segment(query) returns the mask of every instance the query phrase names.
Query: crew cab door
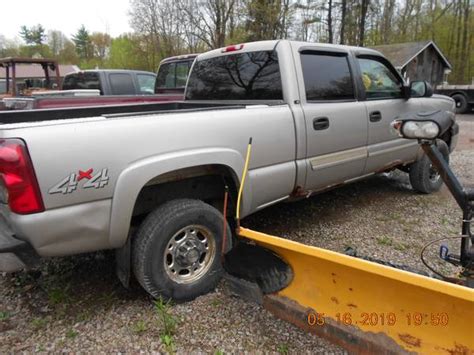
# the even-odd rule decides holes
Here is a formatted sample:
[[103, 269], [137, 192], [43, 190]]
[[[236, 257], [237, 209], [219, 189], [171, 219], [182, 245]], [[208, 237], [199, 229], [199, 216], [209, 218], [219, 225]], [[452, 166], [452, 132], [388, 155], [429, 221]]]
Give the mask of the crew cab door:
[[356, 60], [360, 71], [360, 78], [362, 82], [363, 95], [367, 111], [368, 133], [368, 154], [367, 163], [364, 174], [381, 171], [404, 162], [412, 161], [416, 158], [417, 148], [417, 142], [399, 138], [391, 128], [390, 124], [399, 115], [410, 112], [416, 112], [421, 110], [421, 99], [413, 98], [407, 99], [403, 97], [402, 92], [403, 80], [394, 68], [385, 58], [377, 56], [357, 56]]
[[367, 153], [367, 132], [366, 109], [364, 103], [356, 101], [356, 92], [350, 58], [347, 52], [335, 49], [321, 48], [321, 50], [303, 47], [299, 52], [303, 88], [300, 83], [301, 103], [305, 118], [307, 141], [307, 152], [306, 156], [307, 172], [305, 190], [320, 190], [330, 186], [342, 183], [362, 175], [366, 161]]

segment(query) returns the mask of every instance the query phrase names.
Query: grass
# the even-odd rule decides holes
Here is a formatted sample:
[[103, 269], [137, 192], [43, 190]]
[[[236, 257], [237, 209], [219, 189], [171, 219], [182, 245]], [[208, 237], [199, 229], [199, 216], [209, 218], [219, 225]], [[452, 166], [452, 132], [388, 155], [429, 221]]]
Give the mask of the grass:
[[379, 245], [390, 246], [394, 245], [393, 244], [393, 242], [391, 238], [387, 236], [383, 235], [383, 236], [376, 237], [376, 240]]
[[224, 355], [224, 352], [222, 350], [218, 349], [216, 351], [215, 349], [214, 355]]
[[278, 353], [284, 355], [290, 354], [289, 353], [289, 348], [287, 344], [279, 344], [277, 348]]
[[11, 314], [9, 312], [5, 311], [0, 311], [0, 321], [4, 321], [8, 320], [11, 316]]
[[147, 331], [148, 330], [148, 326], [145, 321], [141, 320], [139, 320], [133, 324], [131, 328], [132, 332], [139, 335]]
[[65, 287], [61, 288], [57, 287], [53, 287], [47, 291], [48, 295], [48, 299], [51, 304], [54, 305], [61, 304], [65, 302], [68, 298], [68, 291], [69, 287]]
[[219, 299], [214, 299], [211, 301], [211, 305], [214, 307], [217, 307], [221, 305], [222, 303], [223, 302]]
[[48, 321], [44, 318], [34, 318], [31, 320], [31, 324], [33, 328], [37, 330], [45, 327]]
[[69, 329], [66, 333], [66, 338], [70, 339], [74, 339], [78, 334], [79, 333], [72, 329]]
[[175, 333], [178, 324], [178, 320], [171, 314], [171, 301], [165, 301], [160, 296], [154, 303], [154, 308], [159, 320], [159, 324], [161, 329], [160, 334], [160, 340], [165, 346], [167, 352], [171, 353], [175, 353], [175, 346], [173, 337]]

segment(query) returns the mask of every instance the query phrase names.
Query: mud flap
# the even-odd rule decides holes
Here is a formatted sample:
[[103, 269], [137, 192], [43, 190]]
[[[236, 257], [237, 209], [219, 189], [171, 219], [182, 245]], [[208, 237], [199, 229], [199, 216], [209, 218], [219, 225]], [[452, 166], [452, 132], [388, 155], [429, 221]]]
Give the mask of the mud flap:
[[131, 237], [128, 237], [126, 243], [122, 247], [115, 250], [116, 268], [116, 274], [118, 278], [124, 287], [128, 289], [130, 285], [131, 261]]

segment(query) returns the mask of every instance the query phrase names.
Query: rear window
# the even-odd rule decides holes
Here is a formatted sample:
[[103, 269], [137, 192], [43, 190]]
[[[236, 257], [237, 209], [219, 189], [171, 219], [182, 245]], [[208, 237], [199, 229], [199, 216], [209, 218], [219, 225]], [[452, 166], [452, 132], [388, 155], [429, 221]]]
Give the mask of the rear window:
[[101, 90], [102, 95], [101, 85], [100, 87], [100, 81], [98, 73], [90, 72], [80, 72], [78, 73], [72, 74], [65, 76], [63, 84], [63, 90], [86, 89], [94, 89]]
[[354, 99], [354, 91], [353, 84], [348, 62], [346, 55], [332, 54], [308, 51], [301, 54], [301, 61], [305, 86], [306, 97], [307, 101], [348, 100]]
[[277, 54], [275, 51], [259, 51], [221, 56], [195, 62], [194, 66], [191, 72], [186, 91], [186, 99], [193, 100], [283, 100], [282, 87]]

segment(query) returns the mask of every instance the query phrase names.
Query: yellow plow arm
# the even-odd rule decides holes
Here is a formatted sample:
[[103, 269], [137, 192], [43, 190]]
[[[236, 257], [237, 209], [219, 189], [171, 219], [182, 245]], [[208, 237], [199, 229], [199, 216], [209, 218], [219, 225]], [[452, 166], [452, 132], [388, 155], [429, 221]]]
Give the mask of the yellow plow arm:
[[325, 337], [353, 352], [364, 353], [389, 353], [412, 352], [431, 354], [437, 353], [456, 354], [474, 354], [474, 290], [464, 287], [411, 273], [319, 248], [305, 245], [240, 227], [238, 234], [277, 254], [293, 268], [294, 278], [288, 286], [276, 294], [265, 296], [264, 305], [276, 315], [314, 333]]

